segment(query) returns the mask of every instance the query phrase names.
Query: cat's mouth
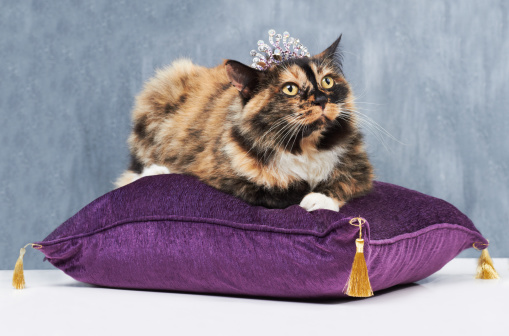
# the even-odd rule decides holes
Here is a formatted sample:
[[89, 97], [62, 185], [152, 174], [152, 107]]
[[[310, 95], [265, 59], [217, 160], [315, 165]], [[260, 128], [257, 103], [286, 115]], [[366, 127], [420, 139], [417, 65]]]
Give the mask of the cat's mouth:
[[315, 132], [322, 132], [332, 121], [332, 119], [324, 113], [320, 112], [312, 116], [311, 115], [307, 116], [303, 122], [303, 127], [299, 129], [303, 138], [309, 136]]
[[309, 110], [304, 113], [305, 117], [304, 121], [307, 126], [310, 127], [321, 128], [325, 127], [328, 123], [335, 119], [334, 118], [331, 114], [333, 114], [326, 107], [323, 111], [321, 108], [314, 108], [310, 110]]
[[329, 117], [322, 113], [322, 115], [317, 119], [320, 121], [324, 123], [326, 123], [332, 120]]
[[299, 114], [292, 122], [294, 126], [295, 131], [301, 138], [305, 138], [313, 134], [322, 133], [332, 125], [339, 112], [329, 105], [328, 103], [323, 110], [320, 106], [315, 106], [301, 112]]

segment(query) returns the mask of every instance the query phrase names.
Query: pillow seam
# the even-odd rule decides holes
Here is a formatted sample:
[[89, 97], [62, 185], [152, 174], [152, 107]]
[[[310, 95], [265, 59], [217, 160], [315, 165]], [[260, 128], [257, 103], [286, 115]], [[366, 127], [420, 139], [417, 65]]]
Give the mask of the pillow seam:
[[[103, 228], [98, 229], [91, 232], [60, 238], [48, 241], [36, 242], [48, 246], [61, 243], [74, 239], [92, 236], [116, 227], [128, 224], [140, 223], [144, 222], [177, 221], [182, 221], [190, 223], [199, 223], [208, 224], [232, 228], [237, 230], [274, 233], [293, 235], [299, 235], [310, 236], [319, 238], [323, 238], [330, 234], [333, 230], [337, 229], [339, 223], [349, 220], [350, 217], [344, 218], [334, 222], [329, 226], [327, 230], [322, 233], [315, 232], [307, 230], [291, 229], [268, 227], [263, 227], [259, 224], [246, 224], [234, 222], [224, 222], [221, 220], [207, 219], [183, 216], [167, 217], [162, 218], [151, 216], [119, 221], [114, 223]], [[483, 238], [480, 233], [469, 229], [459, 224], [442, 223], [438, 223], [410, 233], [404, 233], [397, 236], [385, 239], [379, 239], [369, 240], [369, 245], [390, 245], [406, 239], [411, 239], [433, 230], [444, 229], [458, 229], [463, 230], [475, 236]], [[254, 227], [244, 227], [247, 225]], [[369, 229], [369, 220], [367, 226]]]
[[455, 230], [459, 229], [471, 235], [485, 240], [481, 233], [477, 232], [458, 224], [444, 223], [437, 223], [416, 231], [408, 233], [404, 233], [390, 238], [382, 239], [375, 239], [369, 241], [369, 245], [381, 246], [384, 245], [390, 245], [406, 240], [410, 240], [435, 230]]
[[[169, 221], [175, 222], [180, 221], [191, 223], [197, 223], [208, 224], [232, 228], [244, 231], [251, 231], [275, 233], [294, 235], [304, 235], [322, 238], [328, 235], [332, 231], [336, 229], [341, 222], [350, 220], [350, 217], [344, 218], [334, 222], [329, 226], [327, 230], [322, 233], [315, 232], [307, 230], [278, 228], [270, 227], [260, 227], [260, 224], [248, 224], [233, 222], [224, 222], [220, 220], [197, 218], [193, 217], [180, 216], [159, 218], [151, 216], [138, 218], [120, 221], [114, 223], [103, 228], [98, 229], [91, 232], [56, 239], [48, 241], [36, 242], [47, 246], [64, 242], [69, 240], [91, 236], [106, 231], [115, 227], [133, 223], [135, 223]], [[240, 227], [247, 225], [254, 226], [252, 227]], [[369, 221], [367, 226], [369, 227]]]

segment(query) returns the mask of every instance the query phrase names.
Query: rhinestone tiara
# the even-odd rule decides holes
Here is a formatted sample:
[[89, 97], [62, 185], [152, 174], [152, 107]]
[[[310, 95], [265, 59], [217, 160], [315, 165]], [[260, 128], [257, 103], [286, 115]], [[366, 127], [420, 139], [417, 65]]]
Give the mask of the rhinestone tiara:
[[267, 69], [274, 64], [278, 64], [288, 59], [308, 57], [311, 56], [306, 47], [301, 44], [299, 39], [290, 36], [290, 34], [286, 31], [282, 34], [276, 34], [275, 29], [270, 29], [268, 32], [270, 45], [266, 44], [263, 40], [258, 40], [258, 51], [254, 50], [251, 50], [250, 55], [254, 57], [251, 67], [262, 71]]

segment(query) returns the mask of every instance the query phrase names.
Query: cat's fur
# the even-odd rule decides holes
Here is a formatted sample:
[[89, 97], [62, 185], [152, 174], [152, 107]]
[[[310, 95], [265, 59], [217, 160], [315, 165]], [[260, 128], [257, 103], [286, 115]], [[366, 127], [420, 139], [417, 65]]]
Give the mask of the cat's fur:
[[[159, 71], [146, 85], [137, 99], [133, 114], [134, 127], [128, 141], [131, 149], [131, 166], [117, 181], [117, 186], [125, 185], [142, 176], [164, 173], [189, 174], [218, 189], [239, 197], [252, 204], [276, 208], [282, 208], [298, 203], [309, 211], [321, 208], [337, 210], [348, 200], [366, 193], [372, 186], [373, 170], [363, 146], [362, 136], [356, 123], [352, 90], [343, 75], [337, 52], [339, 38], [329, 48], [316, 56], [288, 60], [264, 71], [258, 71], [234, 61], [228, 61], [214, 68], [205, 68], [193, 64], [188, 60], [179, 60]], [[286, 95], [281, 91], [287, 83], [297, 83], [300, 92], [295, 96]], [[327, 90], [320, 87], [321, 79], [328, 75], [333, 78], [335, 85]]]

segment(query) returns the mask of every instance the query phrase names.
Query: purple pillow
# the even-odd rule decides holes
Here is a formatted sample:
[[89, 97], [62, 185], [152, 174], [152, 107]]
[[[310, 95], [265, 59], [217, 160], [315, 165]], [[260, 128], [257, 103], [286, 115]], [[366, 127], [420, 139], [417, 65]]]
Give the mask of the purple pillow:
[[387, 183], [375, 182], [374, 189], [369, 195], [351, 201], [338, 212], [323, 210], [308, 212], [297, 205], [282, 209], [271, 209], [250, 205], [241, 200], [203, 184], [195, 178], [183, 175], [160, 175], [147, 177], [108, 193], [89, 204], [59, 227], [41, 242], [37, 242], [49, 262], [75, 279], [87, 283], [110, 287], [294, 298], [321, 298], [342, 297], [356, 251], [355, 240], [359, 233], [358, 227], [349, 224], [350, 219], [360, 216], [368, 221], [363, 227], [364, 252], [373, 291], [423, 279], [441, 268], [463, 250], [478, 242], [480, 247], [487, 242], [467, 217], [448, 202]]

